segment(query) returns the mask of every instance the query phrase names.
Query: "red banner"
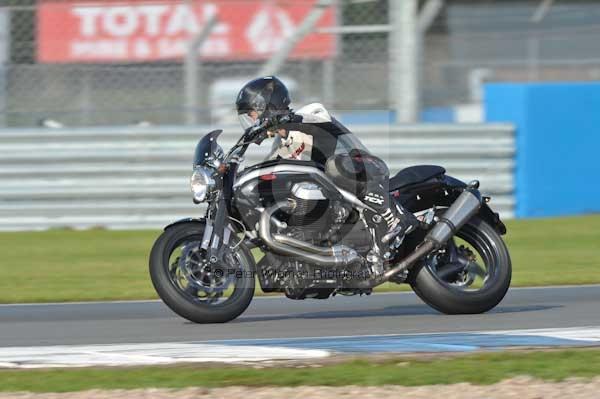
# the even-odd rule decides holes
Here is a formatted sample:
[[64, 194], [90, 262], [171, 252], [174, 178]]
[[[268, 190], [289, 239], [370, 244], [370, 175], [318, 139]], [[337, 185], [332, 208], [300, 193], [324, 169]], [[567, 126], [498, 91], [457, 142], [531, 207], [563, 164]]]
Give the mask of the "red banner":
[[[197, 1], [190, 3], [181, 0], [165, 1], [132, 0], [126, 1], [77, 1], [44, 0], [39, 2], [37, 13], [37, 57], [39, 62], [56, 63], [91, 62], [140, 62], [181, 59], [186, 53], [189, 40], [201, 31], [204, 24], [216, 15], [218, 22], [199, 51], [199, 55], [202, 59], [214, 61], [256, 60], [268, 58], [289, 38], [315, 5], [316, 0], [278, 0], [264, 1], [256, 0], [234, 1], [229, 0]], [[291, 54], [291, 58], [324, 58], [332, 56], [335, 51], [336, 40], [332, 34], [310, 33], [299, 42]], [[330, 6], [317, 21], [317, 28], [335, 26], [335, 10]]]

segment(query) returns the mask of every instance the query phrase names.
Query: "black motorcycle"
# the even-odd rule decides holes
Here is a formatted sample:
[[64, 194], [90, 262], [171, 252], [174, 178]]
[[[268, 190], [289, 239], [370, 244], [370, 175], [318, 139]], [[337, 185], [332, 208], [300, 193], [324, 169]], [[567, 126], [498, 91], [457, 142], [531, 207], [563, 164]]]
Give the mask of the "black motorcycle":
[[[382, 221], [367, 201], [360, 200], [361, 181], [349, 186], [320, 164], [307, 161], [289, 160], [271, 160], [237, 171], [250, 144], [260, 144], [267, 136], [267, 123], [246, 131], [227, 155], [217, 143], [221, 130], [213, 131], [201, 139], [196, 147], [191, 184], [194, 202], [208, 204], [205, 217], [184, 219], [167, 226], [154, 244], [150, 257], [150, 274], [157, 293], [174, 312], [191, 321], [199, 323], [227, 322], [239, 316], [251, 304], [257, 280], [263, 292], [283, 292], [289, 299], [326, 298], [336, 295], [370, 294], [374, 287], [386, 282], [409, 284], [419, 297], [432, 307], [445, 314], [469, 314], [486, 312], [496, 306], [506, 294], [511, 281], [511, 263], [509, 253], [501, 237], [507, 230], [498, 215], [487, 206], [491, 198], [480, 195], [478, 181], [466, 183], [447, 175], [443, 167], [427, 165], [411, 167], [401, 171], [389, 180], [389, 189], [393, 199], [415, 214], [420, 222], [419, 230], [384, 243], [377, 239], [373, 226]], [[338, 138], [350, 154], [361, 144], [354, 135], [348, 134]]]

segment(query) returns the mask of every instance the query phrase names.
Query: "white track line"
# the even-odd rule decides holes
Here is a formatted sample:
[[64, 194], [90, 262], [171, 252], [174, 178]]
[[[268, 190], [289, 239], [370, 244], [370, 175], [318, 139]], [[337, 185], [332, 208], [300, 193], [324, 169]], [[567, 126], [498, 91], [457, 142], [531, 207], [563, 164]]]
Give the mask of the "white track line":
[[14, 347], [0, 348], [0, 367], [19, 368], [66, 367], [159, 365], [176, 363], [197, 362], [243, 363], [283, 360], [297, 360], [321, 358], [329, 356], [330, 352], [323, 350], [287, 348], [258, 346], [235, 346], [195, 343], [154, 343], [146, 344], [86, 345], [30, 347]]
[[[91, 345], [71, 345], [28, 347], [10, 347], [0, 348], [0, 367], [12, 368], [76, 367], [99, 366], [125, 366], [158, 365], [177, 363], [194, 362], [245, 363], [284, 360], [299, 360], [325, 358], [331, 354], [329, 350], [313, 349], [301, 349], [286, 347], [276, 347], [253, 345], [252, 342], [264, 341], [269, 339], [250, 339], [243, 345], [227, 345], [227, 341], [241, 341], [235, 340], [192, 342], [117, 344]], [[431, 336], [469, 334], [544, 337], [551, 337], [592, 344], [600, 342], [600, 326], [583, 327], [496, 331], [480, 331], [408, 334], [356, 335], [341, 336], [288, 338], [284, 340], [333, 340], [337, 339], [402, 336]]]
[[574, 327], [570, 328], [554, 328], [540, 329], [518, 330], [514, 330], [481, 332], [481, 334], [490, 334], [513, 335], [513, 336], [520, 335], [557, 338], [577, 341], [594, 342], [600, 342], [600, 327]]

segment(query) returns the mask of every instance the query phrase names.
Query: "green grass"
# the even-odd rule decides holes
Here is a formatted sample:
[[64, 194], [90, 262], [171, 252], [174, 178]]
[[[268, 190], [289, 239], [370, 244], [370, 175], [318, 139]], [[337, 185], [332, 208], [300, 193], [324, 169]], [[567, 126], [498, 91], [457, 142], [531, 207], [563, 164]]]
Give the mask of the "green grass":
[[0, 391], [62, 392], [95, 389], [176, 388], [196, 386], [213, 387], [234, 386], [294, 386], [305, 385], [338, 386], [355, 385], [372, 386], [389, 384], [394, 385], [414, 386], [468, 382], [479, 384], [491, 384], [510, 377], [526, 375], [546, 380], [561, 380], [571, 377], [592, 377], [600, 375], [600, 349], [574, 349], [557, 351], [514, 353], [488, 353], [429, 360], [399, 358], [382, 361], [356, 360], [314, 368], [310, 367], [301, 368], [280, 366], [260, 369], [237, 366], [206, 366], [192, 365], [161, 367], [88, 369], [12, 370], [0, 371]]
[[[147, 271], [148, 253], [159, 231], [117, 231], [95, 230], [84, 231], [55, 230], [44, 232], [0, 233], [0, 277], [0, 303], [80, 301], [114, 299], [139, 299], [156, 298]], [[517, 220], [508, 222], [509, 233], [506, 238], [513, 262], [513, 286], [529, 286], [600, 283], [600, 215], [582, 217], [528, 220]], [[402, 287], [394, 284], [385, 284], [379, 290], [395, 290]]]
[[511, 254], [513, 265], [513, 286], [538, 286], [556, 284], [585, 284], [600, 283], [600, 215], [580, 217], [509, 221], [507, 225], [509, 232], [507, 236], [507, 244]]
[[25, 302], [70, 301], [153, 298], [155, 294], [147, 272], [147, 259], [152, 243], [159, 233], [155, 231], [120, 231], [90, 230], [86, 231], [53, 230], [45, 232], [0, 233], [0, 253], [2, 257], [0, 265], [0, 303]]

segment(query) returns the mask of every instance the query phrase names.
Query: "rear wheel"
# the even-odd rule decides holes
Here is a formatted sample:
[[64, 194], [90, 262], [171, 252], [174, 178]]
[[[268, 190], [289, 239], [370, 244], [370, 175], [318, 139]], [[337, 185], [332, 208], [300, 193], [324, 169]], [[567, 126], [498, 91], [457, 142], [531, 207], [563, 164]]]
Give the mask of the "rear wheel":
[[186, 223], [168, 228], [156, 241], [150, 255], [150, 273], [153, 284], [160, 298], [177, 314], [195, 323], [222, 323], [236, 318], [249, 306], [254, 294], [254, 261], [250, 252], [241, 244], [224, 255], [222, 261], [212, 262], [206, 257], [206, 251], [201, 248], [201, 242], [204, 231], [204, 223]]
[[442, 249], [431, 254], [412, 270], [409, 279], [414, 292], [425, 302], [440, 312], [448, 314], [473, 314], [486, 312], [495, 307], [504, 297], [510, 285], [512, 269], [509, 253], [500, 235], [488, 224], [480, 218], [475, 217], [458, 231], [455, 237]]

